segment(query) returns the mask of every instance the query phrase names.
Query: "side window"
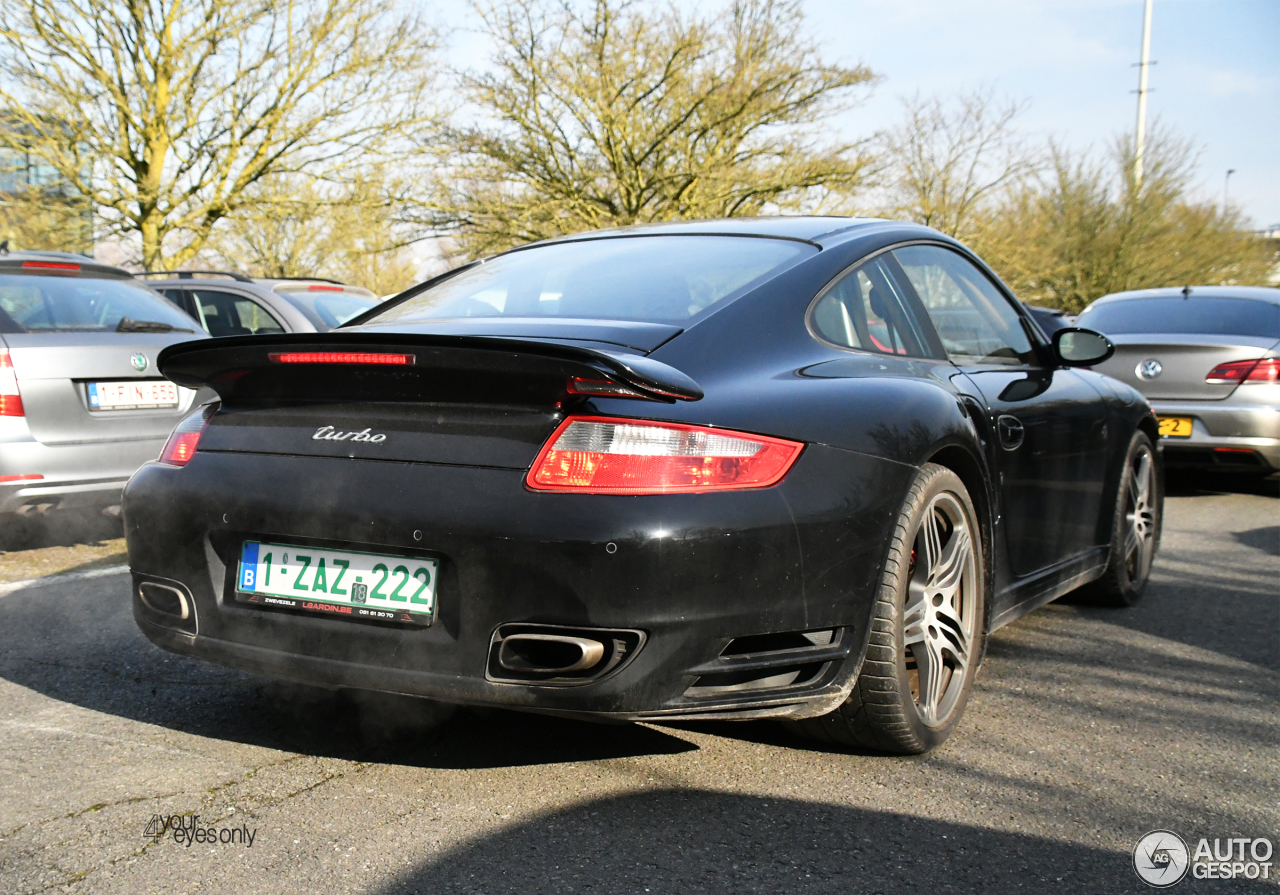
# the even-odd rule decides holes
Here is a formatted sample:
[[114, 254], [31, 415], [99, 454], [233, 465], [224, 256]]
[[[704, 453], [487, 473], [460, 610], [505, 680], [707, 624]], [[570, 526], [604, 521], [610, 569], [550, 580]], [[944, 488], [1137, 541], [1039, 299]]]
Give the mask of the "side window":
[[846, 274], [823, 294], [813, 306], [810, 319], [814, 331], [824, 340], [842, 347], [888, 354], [923, 356], [927, 355], [918, 327], [906, 311], [906, 305], [893, 277], [881, 259], [874, 259]]
[[185, 295], [183, 290], [179, 289], [165, 289], [160, 291], [164, 298], [184, 312], [190, 314], [193, 312], [193, 306], [188, 296]]
[[905, 272], [932, 320], [949, 357], [955, 362], [1018, 365], [1035, 362], [1034, 351], [1015, 310], [984, 274], [962, 255], [938, 246], [919, 245], [895, 249], [893, 254]]
[[283, 329], [269, 313], [255, 301], [242, 296], [215, 290], [202, 290], [194, 293], [206, 328], [211, 335], [218, 336], [282, 333]]

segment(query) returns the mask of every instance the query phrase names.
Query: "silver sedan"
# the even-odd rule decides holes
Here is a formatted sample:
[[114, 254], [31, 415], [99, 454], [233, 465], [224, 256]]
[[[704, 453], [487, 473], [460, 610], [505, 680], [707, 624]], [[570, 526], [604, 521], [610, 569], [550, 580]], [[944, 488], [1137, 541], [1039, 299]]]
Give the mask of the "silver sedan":
[[1167, 467], [1187, 466], [1264, 475], [1280, 470], [1280, 289], [1224, 286], [1153, 289], [1117, 293], [1098, 299], [1083, 311], [1076, 324], [1107, 334], [1117, 347], [1112, 358], [1094, 368], [1143, 392], [1157, 413]]

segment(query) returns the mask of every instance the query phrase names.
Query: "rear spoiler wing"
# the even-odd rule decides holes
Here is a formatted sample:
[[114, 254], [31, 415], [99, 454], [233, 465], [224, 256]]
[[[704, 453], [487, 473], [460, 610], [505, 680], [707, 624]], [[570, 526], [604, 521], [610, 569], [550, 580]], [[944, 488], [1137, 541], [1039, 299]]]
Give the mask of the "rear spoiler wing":
[[405, 333], [374, 333], [358, 331], [334, 331], [322, 333], [237, 336], [191, 341], [170, 345], [161, 351], [156, 364], [163, 375], [178, 384], [189, 388], [210, 387], [228, 400], [244, 380], [258, 378], [248, 374], [280, 368], [269, 356], [280, 351], [405, 353], [414, 355], [414, 369], [420, 373], [464, 370], [491, 375], [544, 377], [555, 368], [580, 370], [574, 375], [601, 376], [631, 387], [646, 397], [667, 402], [700, 400], [705, 393], [693, 379], [675, 368], [645, 356], [526, 338]]

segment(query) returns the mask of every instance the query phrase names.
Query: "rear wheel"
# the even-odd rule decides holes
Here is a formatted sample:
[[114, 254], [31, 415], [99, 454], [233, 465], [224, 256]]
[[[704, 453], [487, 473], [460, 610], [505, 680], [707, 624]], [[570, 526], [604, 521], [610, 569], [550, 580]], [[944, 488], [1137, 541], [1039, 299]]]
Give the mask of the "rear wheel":
[[1163, 495], [1155, 453], [1150, 438], [1139, 430], [1132, 439], [1122, 474], [1117, 499], [1107, 568], [1102, 577], [1088, 586], [1086, 593], [1096, 604], [1117, 607], [1131, 606], [1140, 599], [1147, 583], [1159, 541], [1162, 522]]
[[982, 651], [986, 589], [981, 533], [972, 501], [960, 477], [942, 466], [925, 464], [901, 510], [871, 619], [870, 642], [862, 670], [846, 703], [823, 717], [797, 722], [796, 727], [819, 740], [916, 755], [937, 747], [946, 739], [964, 711]]

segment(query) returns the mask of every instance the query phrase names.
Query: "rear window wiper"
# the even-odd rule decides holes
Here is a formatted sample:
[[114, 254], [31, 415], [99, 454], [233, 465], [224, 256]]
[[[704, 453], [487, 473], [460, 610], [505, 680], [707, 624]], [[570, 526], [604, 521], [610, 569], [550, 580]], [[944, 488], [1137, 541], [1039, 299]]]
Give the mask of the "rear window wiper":
[[116, 328], [116, 332], [163, 333], [172, 332], [182, 332], [193, 333], [194, 329], [180, 328], [160, 321], [134, 320], [126, 316], [121, 318]]

